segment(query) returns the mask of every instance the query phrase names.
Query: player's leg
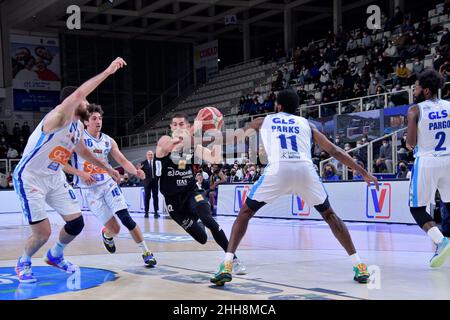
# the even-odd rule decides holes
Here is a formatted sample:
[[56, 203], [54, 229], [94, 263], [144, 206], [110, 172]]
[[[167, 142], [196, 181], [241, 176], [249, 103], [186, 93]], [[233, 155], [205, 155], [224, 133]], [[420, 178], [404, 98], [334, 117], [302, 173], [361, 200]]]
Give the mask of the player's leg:
[[349, 256], [353, 266], [354, 276], [354, 280], [360, 283], [367, 283], [369, 276], [366, 265], [361, 260], [358, 253], [357, 253], [348, 229], [343, 221], [338, 216], [332, 208], [330, 204], [326, 190], [312, 165], [305, 165], [302, 169], [302, 177], [298, 181], [296, 185], [296, 193], [302, 197], [307, 203], [313, 206], [320, 213], [324, 220], [329, 226], [334, 236], [346, 251]]
[[[114, 240], [114, 237], [119, 234], [120, 230], [120, 226], [117, 220], [114, 216], [111, 216], [108, 221], [104, 224], [104, 228], [101, 229], [102, 238], [104, 245], [105, 249], [110, 253], [114, 253], [116, 252], [116, 248]], [[108, 207], [108, 211], [111, 212], [109, 209]]]
[[260, 208], [268, 202], [271, 202], [275, 200], [283, 193], [282, 178], [280, 175], [279, 167], [277, 166], [275, 171], [271, 170], [268, 165], [265, 172], [252, 187], [246, 200], [242, 206], [236, 219], [233, 224], [228, 247], [223, 261], [219, 267], [219, 271], [209, 280], [217, 285], [221, 286], [232, 280], [233, 260], [236, 251], [241, 241], [245, 234], [250, 220]]
[[30, 225], [31, 229], [31, 235], [26, 241], [22, 255], [19, 258], [15, 270], [19, 280], [22, 283], [32, 283], [37, 281], [32, 272], [32, 257], [48, 240], [51, 233], [51, 229], [45, 208], [45, 194], [47, 190], [44, 179], [35, 178], [31, 175], [24, 174], [19, 176], [14, 176], [13, 182], [15, 190], [19, 198], [21, 204], [23, 215]]
[[142, 257], [146, 266], [150, 267], [154, 267], [157, 262], [147, 245], [144, 238], [140, 228], [133, 219], [130, 215], [128, 210], [128, 206], [121, 190], [116, 183], [110, 183], [107, 190], [105, 190], [104, 197], [106, 203], [108, 207], [110, 212], [115, 212], [115, 214], [124, 226], [129, 230], [130, 234], [135, 242], [139, 247], [142, 252]]
[[59, 237], [56, 243], [47, 253], [44, 259], [46, 263], [69, 273], [72, 273], [76, 271], [78, 267], [64, 259], [64, 248], [80, 234], [84, 227], [84, 222], [83, 217], [81, 214], [81, 207], [73, 189], [65, 180], [65, 176], [55, 177], [50, 181], [52, 188], [47, 195], [47, 201], [48, 205], [56, 210], [62, 217], [65, 222], [64, 227], [60, 230]]
[[431, 216], [426, 210], [429, 203], [434, 203], [435, 193], [438, 187], [444, 202], [450, 201], [450, 194], [447, 194], [445, 184], [449, 182], [445, 178], [449, 171], [440, 173], [440, 165], [441, 159], [427, 158], [416, 158], [412, 172], [410, 186], [410, 200], [409, 204], [411, 214], [419, 227], [427, 233], [427, 234], [436, 245], [436, 251], [430, 262], [430, 267], [438, 267], [443, 264], [450, 249], [450, 245], [447, 238], [444, 237]]

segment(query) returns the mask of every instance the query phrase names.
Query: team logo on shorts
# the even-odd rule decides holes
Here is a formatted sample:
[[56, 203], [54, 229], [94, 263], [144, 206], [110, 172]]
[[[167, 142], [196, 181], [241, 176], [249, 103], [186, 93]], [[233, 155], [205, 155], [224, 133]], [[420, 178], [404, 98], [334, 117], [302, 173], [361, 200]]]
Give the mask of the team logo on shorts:
[[196, 195], [195, 198], [196, 202], [200, 202], [200, 201], [204, 200], [203, 196], [200, 194], [198, 195]]
[[367, 186], [366, 199], [366, 214], [367, 218], [376, 219], [390, 219], [391, 215], [391, 183], [379, 183], [379, 191], [377, 191], [374, 185]]
[[247, 185], [243, 186], [237, 186], [235, 187], [234, 204], [234, 212], [237, 213], [239, 212], [242, 206], [245, 202], [251, 186]]
[[291, 214], [295, 216], [309, 216], [311, 212], [311, 210], [310, 206], [306, 204], [304, 200], [300, 197], [292, 194], [291, 199]]

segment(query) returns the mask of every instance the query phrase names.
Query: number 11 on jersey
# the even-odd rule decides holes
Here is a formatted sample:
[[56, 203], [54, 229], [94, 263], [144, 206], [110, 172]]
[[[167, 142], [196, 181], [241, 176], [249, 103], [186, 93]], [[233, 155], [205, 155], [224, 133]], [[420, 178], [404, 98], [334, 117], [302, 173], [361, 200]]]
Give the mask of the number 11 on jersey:
[[281, 149], [288, 149], [287, 140], [289, 139], [291, 143], [291, 150], [295, 151], [293, 152], [298, 152], [298, 148], [296, 138], [297, 138], [296, 135], [294, 135], [287, 137], [283, 134], [282, 134], [277, 137], [280, 139], [281, 145]]

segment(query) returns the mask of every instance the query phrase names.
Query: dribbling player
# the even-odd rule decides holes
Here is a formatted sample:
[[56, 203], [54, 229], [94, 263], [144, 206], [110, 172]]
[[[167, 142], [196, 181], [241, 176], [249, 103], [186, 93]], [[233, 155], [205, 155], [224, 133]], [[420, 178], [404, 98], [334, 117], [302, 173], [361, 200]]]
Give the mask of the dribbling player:
[[[114, 215], [117, 215], [121, 222], [129, 231], [133, 239], [141, 249], [144, 262], [147, 267], [154, 267], [156, 264], [156, 260], [146, 244], [140, 228], [132, 218], [128, 211], [128, 206], [121, 190], [113, 179], [104, 170], [97, 167], [85, 159], [81, 156], [74, 152], [71, 159], [72, 166], [66, 165], [64, 171], [75, 176], [74, 182], [82, 189], [82, 194], [90, 210], [99, 220], [105, 226], [101, 233], [104, 245], [109, 253], [115, 253], [116, 248], [113, 237], [119, 233], [120, 227]], [[97, 158], [105, 163], [109, 163], [108, 156], [110, 154], [116, 162], [124, 168], [129, 173], [136, 176], [142, 180], [145, 179], [145, 173], [141, 170], [137, 170], [131, 162], [125, 158], [114, 139], [101, 132], [102, 127], [103, 111], [100, 105], [91, 104], [88, 108], [88, 118], [82, 119], [86, 127], [84, 134], [84, 142], [86, 146]]]
[[23, 153], [23, 157], [15, 169], [13, 174], [14, 188], [19, 197], [23, 213], [30, 225], [32, 234], [27, 241], [22, 255], [17, 262], [16, 271], [20, 283], [32, 283], [37, 281], [32, 272], [31, 263], [31, 258], [48, 240], [51, 233], [51, 229], [45, 206], [47, 204], [59, 213], [66, 223], [60, 232], [58, 241], [46, 254], [44, 259], [46, 263], [69, 273], [75, 272], [78, 267], [64, 259], [63, 250], [82, 231], [84, 224], [79, 203], [73, 190], [66, 180], [63, 170], [74, 150], [94, 164], [103, 169], [116, 179], [119, 179], [119, 175], [114, 169], [98, 160], [84, 145], [82, 140], [83, 128], [80, 118], [85, 116], [87, 107], [86, 97], [111, 75], [127, 64], [123, 59], [117, 57], [106, 70], [84, 83], [74, 92], [68, 95], [63, 88], [61, 95], [61, 103], [48, 113], [36, 128], [30, 137]]
[[250, 128], [257, 130], [261, 129], [261, 137], [268, 156], [268, 164], [263, 174], [253, 186], [233, 225], [227, 251], [217, 273], [211, 278], [211, 282], [221, 286], [232, 280], [232, 265], [231, 261], [238, 246], [246, 231], [249, 221], [259, 209], [267, 203], [272, 203], [281, 196], [289, 194], [297, 194], [320, 213], [331, 229], [334, 235], [345, 249], [352, 261], [354, 273], [354, 280], [360, 283], [367, 283], [369, 276], [366, 266], [357, 254], [347, 227], [331, 208], [326, 191], [319, 177], [314, 168], [311, 156], [311, 140], [318, 144], [323, 150], [347, 166], [359, 172], [368, 184], [374, 183], [378, 189], [377, 179], [371, 175], [359, 165], [344, 151], [330, 142], [329, 140], [304, 118], [293, 115], [300, 104], [298, 96], [293, 90], [283, 90], [278, 95], [276, 105], [278, 113], [261, 118], [256, 119], [249, 124]]
[[[211, 232], [216, 242], [225, 252], [228, 246], [228, 240], [224, 232], [212, 216], [210, 205], [206, 198], [204, 191], [200, 190], [197, 186], [194, 174], [194, 155], [198, 155], [207, 162], [212, 163], [216, 161], [210, 151], [198, 144], [192, 154], [191, 149], [191, 145], [188, 146], [188, 154], [184, 150], [182, 142], [193, 138], [193, 129], [184, 115], [174, 115], [170, 124], [172, 136], [164, 136], [159, 139], [156, 150], [157, 175], [160, 176], [160, 191], [164, 195], [166, 204], [167, 210], [172, 219], [178, 224], [199, 243], [206, 244], [207, 240], [207, 234], [204, 227], [208, 228]], [[231, 260], [234, 265], [236, 274], [245, 274], [245, 266], [233, 255]]]
[[417, 103], [409, 108], [408, 115], [407, 147], [414, 150], [415, 161], [411, 176], [409, 205], [411, 213], [417, 223], [428, 235], [436, 245], [436, 251], [430, 262], [430, 267], [438, 267], [442, 265], [450, 251], [450, 241], [441, 233], [432, 217], [427, 213], [426, 208], [430, 203], [434, 203], [436, 190], [439, 190], [440, 196], [446, 208], [450, 211], [450, 102], [436, 98], [438, 90], [442, 88], [444, 81], [443, 77], [437, 72], [433, 70], [427, 70], [421, 74], [416, 82], [414, 96]]

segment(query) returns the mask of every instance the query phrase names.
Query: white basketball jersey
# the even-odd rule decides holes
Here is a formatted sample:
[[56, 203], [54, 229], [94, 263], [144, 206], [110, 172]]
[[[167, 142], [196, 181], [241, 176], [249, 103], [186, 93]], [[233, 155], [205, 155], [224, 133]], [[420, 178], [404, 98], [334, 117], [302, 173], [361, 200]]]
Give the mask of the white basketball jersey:
[[77, 144], [82, 137], [83, 133], [83, 126], [80, 120], [74, 121], [52, 133], [46, 134], [43, 130], [44, 119], [38, 125], [29, 138], [21, 159], [14, 172], [15, 176], [17, 174], [21, 175], [23, 171], [36, 175], [40, 175], [44, 176], [56, 174], [60, 174], [63, 167], [67, 164], [74, 149]]
[[[90, 186], [86, 185], [83, 180], [76, 176], [73, 182], [81, 188], [86, 188], [98, 186], [110, 181], [112, 179], [110, 175], [105, 170], [94, 165], [81, 157], [77, 153], [73, 153], [71, 161], [73, 166], [78, 169], [85, 172], [90, 173], [94, 177], [97, 182]], [[112, 138], [105, 134], [101, 132], [99, 139], [92, 137], [85, 129], [84, 134], [84, 142], [87, 148], [101, 161], [105, 163], [109, 163], [108, 156], [111, 150], [112, 146]]]
[[312, 162], [311, 155], [311, 146], [312, 132], [309, 123], [305, 118], [281, 112], [276, 114], [266, 116], [263, 122], [260, 133], [267, 155], [269, 164], [270, 163], [289, 161], [297, 161], [304, 160]]
[[420, 115], [418, 123], [417, 140], [417, 145], [414, 153], [415, 157], [431, 156], [436, 157], [450, 155], [450, 102], [444, 100], [437, 99], [433, 100], [429, 100], [419, 103]]

